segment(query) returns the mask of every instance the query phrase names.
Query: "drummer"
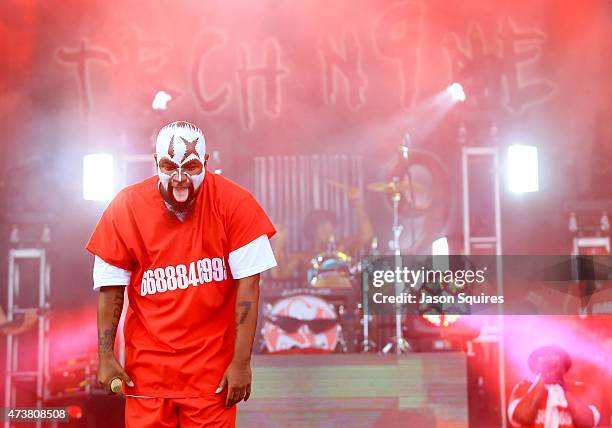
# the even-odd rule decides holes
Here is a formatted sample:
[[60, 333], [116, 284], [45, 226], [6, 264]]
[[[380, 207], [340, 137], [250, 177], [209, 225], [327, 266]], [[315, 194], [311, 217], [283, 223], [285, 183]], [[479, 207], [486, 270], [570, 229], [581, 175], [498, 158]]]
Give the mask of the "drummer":
[[271, 271], [272, 278], [277, 279], [306, 278], [308, 270], [311, 266], [310, 262], [314, 256], [326, 251], [332, 241], [336, 241], [336, 249], [354, 257], [371, 242], [373, 235], [372, 225], [361, 201], [359, 189], [355, 188], [349, 188], [347, 196], [357, 216], [358, 222], [358, 231], [354, 236], [338, 237], [338, 218], [332, 211], [319, 209], [310, 212], [303, 221], [302, 230], [303, 236], [307, 243], [307, 248], [303, 251], [289, 254], [285, 254], [285, 247], [287, 231], [283, 225], [276, 225], [277, 233], [276, 237], [272, 242], [278, 266]]

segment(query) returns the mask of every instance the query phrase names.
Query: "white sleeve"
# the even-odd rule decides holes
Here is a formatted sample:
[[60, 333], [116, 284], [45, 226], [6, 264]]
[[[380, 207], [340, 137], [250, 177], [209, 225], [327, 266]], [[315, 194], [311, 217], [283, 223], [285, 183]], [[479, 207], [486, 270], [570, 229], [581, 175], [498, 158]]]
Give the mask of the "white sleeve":
[[126, 286], [130, 284], [131, 272], [114, 266], [109, 264], [96, 255], [94, 261], [93, 275], [94, 289], [95, 290], [105, 286]]
[[594, 419], [594, 423], [593, 427], [599, 426], [598, 425], [600, 421], [600, 413], [597, 408], [593, 405], [589, 405], [589, 407], [593, 414]]
[[277, 265], [268, 237], [264, 234], [242, 247], [231, 252], [228, 258], [229, 266], [234, 279], [239, 279], [260, 273]]

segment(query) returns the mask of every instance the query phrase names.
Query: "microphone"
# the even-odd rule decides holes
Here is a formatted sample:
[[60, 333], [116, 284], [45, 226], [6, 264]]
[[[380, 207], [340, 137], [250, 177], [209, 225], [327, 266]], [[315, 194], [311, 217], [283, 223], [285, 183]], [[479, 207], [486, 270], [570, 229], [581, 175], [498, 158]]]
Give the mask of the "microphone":
[[122, 392], [122, 383], [121, 379], [116, 377], [117, 378], [113, 378], [110, 384], [111, 390], [113, 393], [117, 394]]

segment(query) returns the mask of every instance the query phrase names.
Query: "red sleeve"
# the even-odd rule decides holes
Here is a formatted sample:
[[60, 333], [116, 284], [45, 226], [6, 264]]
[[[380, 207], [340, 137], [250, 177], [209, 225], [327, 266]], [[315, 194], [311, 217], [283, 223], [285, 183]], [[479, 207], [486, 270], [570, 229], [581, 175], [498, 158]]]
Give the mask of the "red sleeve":
[[264, 234], [271, 238], [276, 232], [272, 223], [263, 209], [250, 193], [246, 192], [236, 200], [233, 207], [230, 207], [227, 228], [230, 252], [242, 247]]
[[514, 388], [511, 394], [511, 398], [510, 401], [514, 401], [513, 400], [522, 398], [529, 390], [532, 384], [533, 383], [527, 380], [523, 380], [517, 384]]
[[106, 262], [114, 266], [127, 270], [132, 270], [135, 265], [135, 258], [126, 241], [125, 234], [128, 230], [125, 223], [128, 219], [128, 213], [124, 196], [120, 193], [104, 211], [85, 248], [91, 253], [98, 256]]

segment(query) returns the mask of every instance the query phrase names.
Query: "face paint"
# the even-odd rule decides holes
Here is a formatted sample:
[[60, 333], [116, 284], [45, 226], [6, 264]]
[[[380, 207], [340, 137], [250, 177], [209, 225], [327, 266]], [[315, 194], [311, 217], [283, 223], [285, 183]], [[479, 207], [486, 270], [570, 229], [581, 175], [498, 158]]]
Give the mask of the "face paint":
[[164, 200], [169, 206], [173, 212], [178, 213], [186, 213], [190, 207], [193, 201], [194, 197], [194, 188], [190, 182], [187, 189], [187, 196], [184, 201], [179, 201], [175, 198], [172, 184], [170, 182], [168, 190], [166, 189], [160, 184], [159, 189], [162, 196]]
[[160, 191], [165, 201], [178, 211], [185, 211], [191, 204], [197, 191], [203, 182], [205, 174], [204, 164], [205, 160], [205, 140], [201, 130], [188, 122], [178, 121], [165, 126], [159, 132], [156, 141], [156, 150]]

